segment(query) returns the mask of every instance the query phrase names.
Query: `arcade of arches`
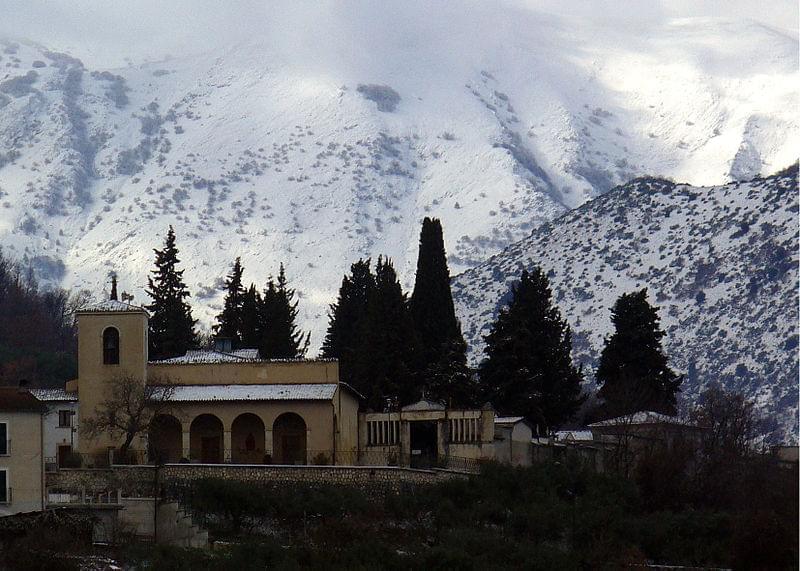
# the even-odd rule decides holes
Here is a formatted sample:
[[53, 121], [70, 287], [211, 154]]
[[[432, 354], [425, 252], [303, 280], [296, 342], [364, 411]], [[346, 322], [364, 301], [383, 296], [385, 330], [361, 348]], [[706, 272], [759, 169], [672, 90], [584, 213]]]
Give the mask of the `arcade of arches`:
[[211, 413], [203, 413], [179, 420], [178, 415], [162, 414], [152, 420], [149, 438], [149, 455], [151, 460], [163, 463], [189, 462], [210, 463], [231, 462], [241, 464], [305, 464], [308, 459], [307, 447], [310, 431], [303, 417], [296, 412], [285, 412], [279, 415], [271, 422], [266, 422], [260, 415], [250, 412], [243, 412], [234, 417], [228, 426], [218, 415]]

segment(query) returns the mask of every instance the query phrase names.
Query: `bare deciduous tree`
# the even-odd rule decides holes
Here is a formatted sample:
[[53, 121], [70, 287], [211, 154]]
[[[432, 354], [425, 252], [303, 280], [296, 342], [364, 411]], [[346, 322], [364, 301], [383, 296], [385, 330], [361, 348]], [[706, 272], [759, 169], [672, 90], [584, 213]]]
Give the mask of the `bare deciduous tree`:
[[152, 421], [158, 415], [168, 411], [175, 391], [173, 383], [167, 378], [150, 379], [150, 383], [145, 383], [138, 377], [128, 374], [123, 374], [113, 378], [109, 384], [107, 398], [101, 402], [94, 416], [82, 420], [80, 429], [82, 434], [90, 438], [94, 438], [102, 434], [110, 434], [113, 439], [119, 436], [125, 439], [119, 449], [120, 456], [124, 459], [135, 437], [149, 432]]

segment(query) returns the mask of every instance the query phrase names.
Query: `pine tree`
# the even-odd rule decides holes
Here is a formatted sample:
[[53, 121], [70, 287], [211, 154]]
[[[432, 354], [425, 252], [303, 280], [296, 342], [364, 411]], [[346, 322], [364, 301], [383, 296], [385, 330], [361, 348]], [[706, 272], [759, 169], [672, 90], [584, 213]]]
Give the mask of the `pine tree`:
[[248, 348], [258, 348], [262, 334], [260, 323], [260, 311], [262, 303], [261, 296], [253, 283], [244, 293], [242, 303], [241, 332], [241, 346]]
[[298, 301], [294, 300], [296, 290], [288, 287], [284, 266], [281, 263], [277, 281], [270, 277], [262, 297], [260, 317], [261, 340], [259, 347], [261, 357], [266, 359], [289, 358], [302, 358], [306, 354], [310, 341], [310, 333], [303, 333], [296, 324], [298, 313]]
[[360, 343], [353, 364], [352, 381], [356, 389], [366, 396], [368, 407], [377, 410], [383, 410], [396, 404], [407, 404], [420, 398], [420, 390], [414, 373], [416, 366], [417, 343], [406, 295], [403, 291], [391, 262], [379, 257], [375, 271], [375, 286], [370, 293], [367, 305], [367, 312]]
[[227, 277], [225, 284], [226, 293], [222, 312], [217, 317], [217, 323], [213, 328], [216, 336], [231, 339], [233, 347], [239, 347], [241, 343], [242, 319], [242, 310], [244, 299], [244, 289], [242, 283], [243, 268], [239, 256], [235, 260], [231, 273]]
[[512, 287], [510, 304], [501, 310], [486, 340], [487, 359], [480, 366], [480, 377], [484, 398], [501, 411], [522, 414], [537, 426], [540, 432], [546, 432], [569, 420], [576, 412], [585, 398], [581, 396], [582, 371], [573, 365], [571, 358], [571, 330], [556, 306], [552, 306], [552, 295], [546, 275], [537, 267], [530, 273], [523, 271], [519, 283]]
[[621, 295], [611, 310], [615, 332], [606, 340], [595, 377], [600, 388], [598, 396], [604, 400], [607, 414], [613, 416], [623, 415], [646, 410], [672, 415], [676, 413], [676, 396], [682, 380], [669, 366], [661, 344], [665, 334], [660, 328], [657, 308], [650, 305], [647, 299], [647, 289]]
[[[151, 315], [149, 322], [149, 348], [153, 358], [165, 358], [182, 355], [197, 344], [197, 335], [194, 327], [196, 322], [193, 318], [191, 308], [187, 301], [190, 296], [187, 286], [183, 281], [183, 270], [176, 269], [180, 262], [173, 228], [170, 225], [163, 250], [154, 250], [156, 268], [148, 279], [148, 288], [146, 292], [153, 302], [146, 307]], [[116, 295], [116, 276], [112, 288], [112, 294]]]
[[330, 306], [328, 327], [321, 351], [323, 357], [339, 359], [339, 373], [342, 380], [349, 382], [352, 375], [352, 368], [356, 353], [362, 338], [366, 319], [368, 300], [375, 285], [375, 279], [370, 267], [370, 260], [359, 259], [356, 263], [352, 264], [350, 270], [350, 276], [344, 276], [339, 291], [337, 301]]

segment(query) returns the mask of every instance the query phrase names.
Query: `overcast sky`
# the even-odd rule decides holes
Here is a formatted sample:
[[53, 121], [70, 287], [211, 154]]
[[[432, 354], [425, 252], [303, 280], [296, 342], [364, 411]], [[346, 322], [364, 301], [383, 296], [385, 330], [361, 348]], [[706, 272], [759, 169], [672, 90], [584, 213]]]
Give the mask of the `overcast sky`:
[[[361, 23], [384, 19], [380, 24], [390, 25], [402, 10], [428, 11], [430, 1], [404, 0], [389, 7], [388, 0], [357, 2], [346, 0], [330, 1], [178, 0], [0, 0], [0, 36], [37, 42], [49, 48], [72, 53], [93, 67], [113, 67], [171, 56], [180, 56], [216, 49], [251, 38], [270, 35], [298, 42], [312, 42], [315, 34], [325, 33], [324, 26], [339, 21], [346, 29], [352, 16]], [[516, 0], [466, 1], [436, 0], [436, 9], [483, 12], [504, 3], [515, 9], [580, 19], [602, 26], [645, 27], [662, 24], [674, 18], [705, 17], [755, 21], [798, 39], [798, 0], [536, 0]]]

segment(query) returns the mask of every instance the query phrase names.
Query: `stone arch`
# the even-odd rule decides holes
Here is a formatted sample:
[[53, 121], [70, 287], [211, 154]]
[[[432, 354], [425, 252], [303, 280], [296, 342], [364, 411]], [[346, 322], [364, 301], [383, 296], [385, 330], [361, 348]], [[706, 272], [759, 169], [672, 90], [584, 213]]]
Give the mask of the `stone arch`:
[[277, 417], [273, 425], [273, 438], [274, 462], [278, 464], [307, 464], [307, 439], [306, 424], [303, 418], [296, 413], [288, 412]]
[[231, 458], [234, 463], [263, 463], [265, 454], [265, 425], [260, 417], [251, 413], [243, 413], [235, 418], [231, 427]]
[[194, 462], [209, 463], [222, 463], [224, 455], [224, 429], [222, 421], [216, 416], [212, 414], [201, 414], [194, 419], [190, 426], [190, 460]]
[[149, 454], [151, 461], [159, 463], [172, 463], [179, 462], [184, 455], [181, 422], [174, 416], [167, 414], [159, 414], [153, 418], [150, 425], [149, 436]]
[[111, 326], [105, 328], [102, 335], [103, 355], [103, 364], [119, 364], [120, 356], [120, 337], [119, 330], [115, 327]]

